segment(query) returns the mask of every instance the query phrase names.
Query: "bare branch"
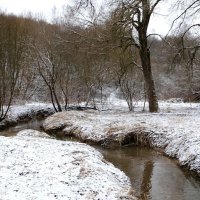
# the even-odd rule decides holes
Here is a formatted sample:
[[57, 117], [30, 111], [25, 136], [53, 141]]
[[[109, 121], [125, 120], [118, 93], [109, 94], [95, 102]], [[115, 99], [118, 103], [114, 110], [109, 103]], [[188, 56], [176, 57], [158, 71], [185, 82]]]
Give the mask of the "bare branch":
[[184, 16], [184, 19], [186, 15], [191, 8], [193, 8], [193, 6], [197, 3], [199, 3], [199, 0], [196, 0], [188, 6], [183, 12], [174, 19], [168, 32], [166, 36], [168, 36], [172, 29], [177, 20]]

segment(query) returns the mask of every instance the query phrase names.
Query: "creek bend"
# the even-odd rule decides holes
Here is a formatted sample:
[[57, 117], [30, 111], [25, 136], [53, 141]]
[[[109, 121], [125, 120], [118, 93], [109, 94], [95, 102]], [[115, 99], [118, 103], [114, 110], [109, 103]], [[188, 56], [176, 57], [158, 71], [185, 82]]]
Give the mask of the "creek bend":
[[[172, 160], [153, 150], [145, 147], [137, 147], [135, 146], [123, 147], [116, 149], [106, 149], [99, 146], [94, 145], [94, 147], [104, 155], [105, 159], [114, 164], [118, 168], [125, 172], [130, 179], [133, 187], [136, 191], [136, 196], [141, 200], [195, 200], [199, 199], [200, 193], [200, 180], [198, 180], [188, 173], [183, 171], [177, 164], [176, 161]], [[0, 135], [7, 136], [15, 136], [17, 132], [26, 129], [30, 129], [39, 130], [43, 120], [38, 120], [34, 119], [30, 121], [25, 123], [21, 123], [14, 127], [11, 127], [5, 130], [0, 132]]]

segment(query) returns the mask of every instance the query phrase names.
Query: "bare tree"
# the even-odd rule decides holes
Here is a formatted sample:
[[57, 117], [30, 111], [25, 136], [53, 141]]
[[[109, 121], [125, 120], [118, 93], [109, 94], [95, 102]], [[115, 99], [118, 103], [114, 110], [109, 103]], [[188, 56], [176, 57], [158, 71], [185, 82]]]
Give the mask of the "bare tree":
[[22, 70], [24, 63], [27, 44], [27, 29], [25, 25], [25, 19], [21, 18], [22, 19], [12, 16], [6, 16], [2, 14], [0, 17], [0, 121], [2, 121], [6, 116], [13, 100], [14, 96], [16, 93], [16, 87], [18, 83], [20, 75], [22, 75]]
[[61, 112], [62, 110], [61, 104], [60, 102], [58, 85], [59, 77], [61, 74], [61, 67], [63, 63], [63, 56], [61, 52], [61, 50], [60, 43], [56, 36], [58, 28], [56, 25], [52, 26], [50, 26], [47, 24], [42, 24], [41, 28], [40, 26], [38, 41], [37, 41], [33, 44], [32, 45], [32, 49], [34, 53], [32, 56], [38, 69], [38, 71], [48, 88], [50, 93], [52, 104], [56, 112]]
[[[156, 112], [159, 110], [157, 98], [155, 88], [151, 65], [150, 50], [148, 43], [147, 31], [151, 16], [155, 8], [161, 0], [123, 0], [121, 1], [117, 1], [117, 5], [114, 14], [116, 21], [119, 25], [125, 29], [129, 29], [132, 37], [131, 44], [135, 46], [139, 50], [141, 63], [142, 68], [146, 87], [149, 105], [149, 112]], [[86, 0], [84, 1], [80, 1], [79, 4], [80, 5], [88, 6], [88, 4], [92, 5], [92, 1]]]
[[185, 87], [187, 91], [185, 93], [189, 98], [192, 94], [200, 90], [198, 84], [195, 85], [195, 78], [196, 80], [199, 73], [199, 64], [200, 42], [199, 37], [200, 25], [197, 20], [200, 14], [200, 1], [198, 0], [193, 1], [191, 0], [188, 1], [184, 0], [180, 0], [176, 2], [174, 7], [179, 11], [172, 24], [169, 33], [173, 30], [176, 38], [176, 42], [173, 46], [175, 50], [174, 49], [173, 62], [174, 66], [182, 66], [182, 69], [185, 74], [186, 79], [185, 81], [186, 87]]
[[159, 108], [155, 89], [154, 81], [152, 73], [151, 61], [150, 52], [150, 48], [148, 42], [147, 31], [151, 16], [155, 8], [161, 0], [152, 1], [148, 0], [128, 1], [125, 0], [118, 3], [117, 9], [115, 11], [115, 15], [117, 20], [116, 23], [117, 23], [130, 31], [132, 35], [132, 45], [134, 45], [139, 51], [140, 59], [144, 77], [147, 93], [149, 105], [149, 111], [152, 112], [157, 112]]

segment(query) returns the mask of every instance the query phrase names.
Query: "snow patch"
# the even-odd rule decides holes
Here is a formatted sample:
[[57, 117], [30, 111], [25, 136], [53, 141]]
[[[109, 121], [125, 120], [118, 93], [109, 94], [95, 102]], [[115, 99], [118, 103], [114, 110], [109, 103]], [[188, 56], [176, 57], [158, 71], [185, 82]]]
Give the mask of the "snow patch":
[[36, 137], [39, 138], [37, 137], [46, 138], [51, 138], [49, 135], [44, 132], [42, 132], [30, 129], [27, 129], [23, 130], [17, 133], [17, 136], [20, 137]]
[[8, 113], [8, 120], [14, 120], [18, 121], [19, 118], [24, 116], [25, 115], [30, 116], [30, 117], [37, 113], [38, 112], [42, 110], [52, 113], [54, 112], [51, 104], [44, 103], [32, 102], [33, 103], [28, 103], [24, 105], [15, 105], [11, 106], [11, 107]]

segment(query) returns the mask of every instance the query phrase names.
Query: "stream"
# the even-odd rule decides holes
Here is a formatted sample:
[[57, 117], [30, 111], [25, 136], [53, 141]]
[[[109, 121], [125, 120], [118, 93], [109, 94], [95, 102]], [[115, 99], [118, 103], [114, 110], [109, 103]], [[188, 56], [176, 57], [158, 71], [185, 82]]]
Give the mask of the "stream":
[[[177, 162], [164, 156], [160, 153], [149, 148], [132, 146], [127, 147], [123, 147], [116, 149], [105, 149], [99, 146], [93, 146], [104, 155], [105, 159], [114, 164], [118, 168], [125, 172], [128, 177], [130, 178], [132, 185], [136, 192], [136, 196], [141, 200], [196, 200], [200, 199], [200, 180], [194, 177], [187, 172], [184, 172], [177, 164]], [[21, 123], [15, 127], [11, 127], [6, 130], [0, 132], [0, 135], [11, 137], [21, 130], [28, 129], [40, 130], [40, 126], [43, 121], [33, 120], [25, 123]]]

